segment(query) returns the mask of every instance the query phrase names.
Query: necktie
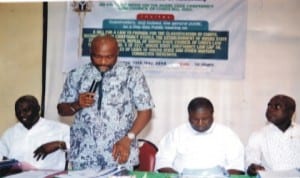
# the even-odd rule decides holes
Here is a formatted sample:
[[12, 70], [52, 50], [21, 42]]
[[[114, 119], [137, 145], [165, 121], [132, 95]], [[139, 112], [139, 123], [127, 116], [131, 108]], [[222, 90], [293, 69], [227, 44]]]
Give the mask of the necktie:
[[99, 111], [101, 109], [101, 105], [103, 93], [102, 94], [103, 90], [102, 92], [103, 89], [102, 86], [103, 84], [104, 72], [101, 72], [101, 79], [98, 83], [98, 96], [99, 94], [98, 101], [98, 109]]

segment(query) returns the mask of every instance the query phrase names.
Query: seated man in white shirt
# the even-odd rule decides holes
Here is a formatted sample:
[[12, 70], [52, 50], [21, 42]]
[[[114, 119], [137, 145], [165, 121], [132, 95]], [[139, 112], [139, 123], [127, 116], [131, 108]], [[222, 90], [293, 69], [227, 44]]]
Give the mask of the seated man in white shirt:
[[21, 164], [21, 168], [26, 169], [41, 169], [64, 170], [66, 162], [65, 151], [69, 146], [69, 126], [65, 124], [41, 118], [39, 114], [40, 110], [40, 106], [36, 98], [30, 95], [25, 95], [18, 99], [15, 104], [15, 114], [19, 122], [5, 131], [0, 140], [0, 151], [1, 159], [17, 159]]
[[244, 166], [244, 148], [238, 136], [229, 128], [213, 122], [214, 120], [213, 115], [214, 109], [212, 103], [207, 99], [203, 97], [197, 97], [190, 101], [188, 107], [189, 123], [186, 123], [176, 128], [170, 132], [163, 138], [158, 146], [159, 151], [156, 156], [156, 168], [159, 172], [176, 173], [182, 172], [184, 168], [191, 169], [208, 169], [216, 166], [220, 166], [228, 170], [229, 174], [243, 174]]
[[248, 143], [246, 147], [246, 159], [247, 173], [250, 175], [255, 175], [261, 170], [279, 171], [290, 170], [296, 168], [300, 168], [300, 128], [298, 124], [292, 122], [292, 118], [296, 108], [296, 104], [293, 98], [285, 95], [277, 95], [272, 97], [268, 104], [266, 111], [266, 117], [268, 121], [267, 125], [258, 131], [253, 133], [250, 137]]

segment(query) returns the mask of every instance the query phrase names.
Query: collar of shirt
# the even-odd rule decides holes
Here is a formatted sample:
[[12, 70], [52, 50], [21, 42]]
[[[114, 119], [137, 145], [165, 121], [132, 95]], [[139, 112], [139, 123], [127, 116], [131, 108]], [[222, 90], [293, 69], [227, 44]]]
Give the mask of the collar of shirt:
[[267, 127], [273, 134], [277, 134], [277, 136], [281, 136], [287, 138], [285, 137], [292, 138], [298, 138], [298, 137], [300, 138], [299, 132], [297, 132], [297, 124], [293, 122], [291, 124], [289, 128], [284, 132], [281, 131], [277, 126], [272, 123], [268, 122]]
[[272, 130], [277, 131], [282, 133], [286, 133], [287, 132], [295, 127], [295, 123], [293, 121], [291, 124], [285, 132], [282, 132], [277, 126], [270, 122], [267, 122], [267, 124]]
[[192, 133], [195, 135], [206, 135], [211, 134], [214, 130], [216, 124], [213, 122], [210, 128], [207, 130], [203, 132], [199, 132], [193, 129], [190, 123], [189, 124], [189, 128], [190, 128]]
[[38, 122], [34, 124], [31, 128], [31, 129], [28, 130], [25, 126], [24, 128], [24, 125], [20, 122], [18, 122], [18, 125], [19, 129], [23, 129], [21, 130], [26, 131], [33, 130], [35, 128], [39, 128], [38, 124], [39, 126], [41, 122], [44, 122], [42, 121], [43, 119], [41, 116], [38, 121], [36, 121]]

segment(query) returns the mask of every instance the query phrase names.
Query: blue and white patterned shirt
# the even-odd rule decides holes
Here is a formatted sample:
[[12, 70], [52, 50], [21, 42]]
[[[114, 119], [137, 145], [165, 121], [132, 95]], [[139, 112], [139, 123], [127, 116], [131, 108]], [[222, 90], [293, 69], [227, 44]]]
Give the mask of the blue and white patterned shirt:
[[[66, 79], [60, 98], [59, 103], [66, 102], [71, 102], [78, 101], [79, 93], [88, 92], [93, 80], [103, 80], [103, 94], [101, 108], [100, 110], [97, 109], [98, 101], [98, 88], [94, 97], [96, 101], [92, 107], [84, 108], [78, 111], [75, 115], [75, 120], [71, 127], [71, 133], [70, 137], [71, 141], [70, 158], [73, 169], [98, 168], [104, 168], [118, 164], [113, 160], [112, 153], [113, 145], [119, 140], [126, 135], [131, 128], [135, 119], [138, 110], [145, 110], [153, 108], [154, 106], [150, 92], [144, 76], [140, 69], [132, 67], [124, 63], [117, 62], [111, 70], [107, 71], [102, 79], [101, 75], [98, 69], [91, 63], [86, 64], [70, 71]], [[130, 156], [125, 166], [130, 169], [138, 163], [138, 148], [135, 140], [131, 146]]]

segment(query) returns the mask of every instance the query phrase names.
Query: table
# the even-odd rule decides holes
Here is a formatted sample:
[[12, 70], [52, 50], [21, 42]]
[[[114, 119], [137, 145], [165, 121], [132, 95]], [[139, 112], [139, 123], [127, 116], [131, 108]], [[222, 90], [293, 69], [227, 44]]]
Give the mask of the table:
[[[174, 174], [159, 173], [153, 172], [147, 172], [133, 171], [132, 173], [131, 171], [131, 175], [135, 175], [136, 177], [137, 178], [143, 178], [145, 175], [146, 173], [147, 177], [148, 178], [177, 178], [178, 175]], [[231, 175], [230, 178], [256, 178], [256, 176], [240, 175]]]
[[[10, 178], [33, 178], [31, 177], [40, 178], [50, 178], [63, 177], [62, 175], [66, 174], [68, 172], [66, 171], [61, 171], [59, 172], [47, 170], [36, 170], [34, 171], [26, 171], [21, 173], [8, 176]], [[129, 175], [135, 175], [136, 177], [137, 178], [179, 178], [178, 175], [174, 174], [161, 173], [153, 172], [145, 172], [137, 171], [133, 171], [129, 173], [131, 174]], [[245, 175], [231, 175], [230, 178], [256, 178], [255, 176], [253, 177]], [[69, 178], [73, 177], [71, 176], [69, 176]]]

